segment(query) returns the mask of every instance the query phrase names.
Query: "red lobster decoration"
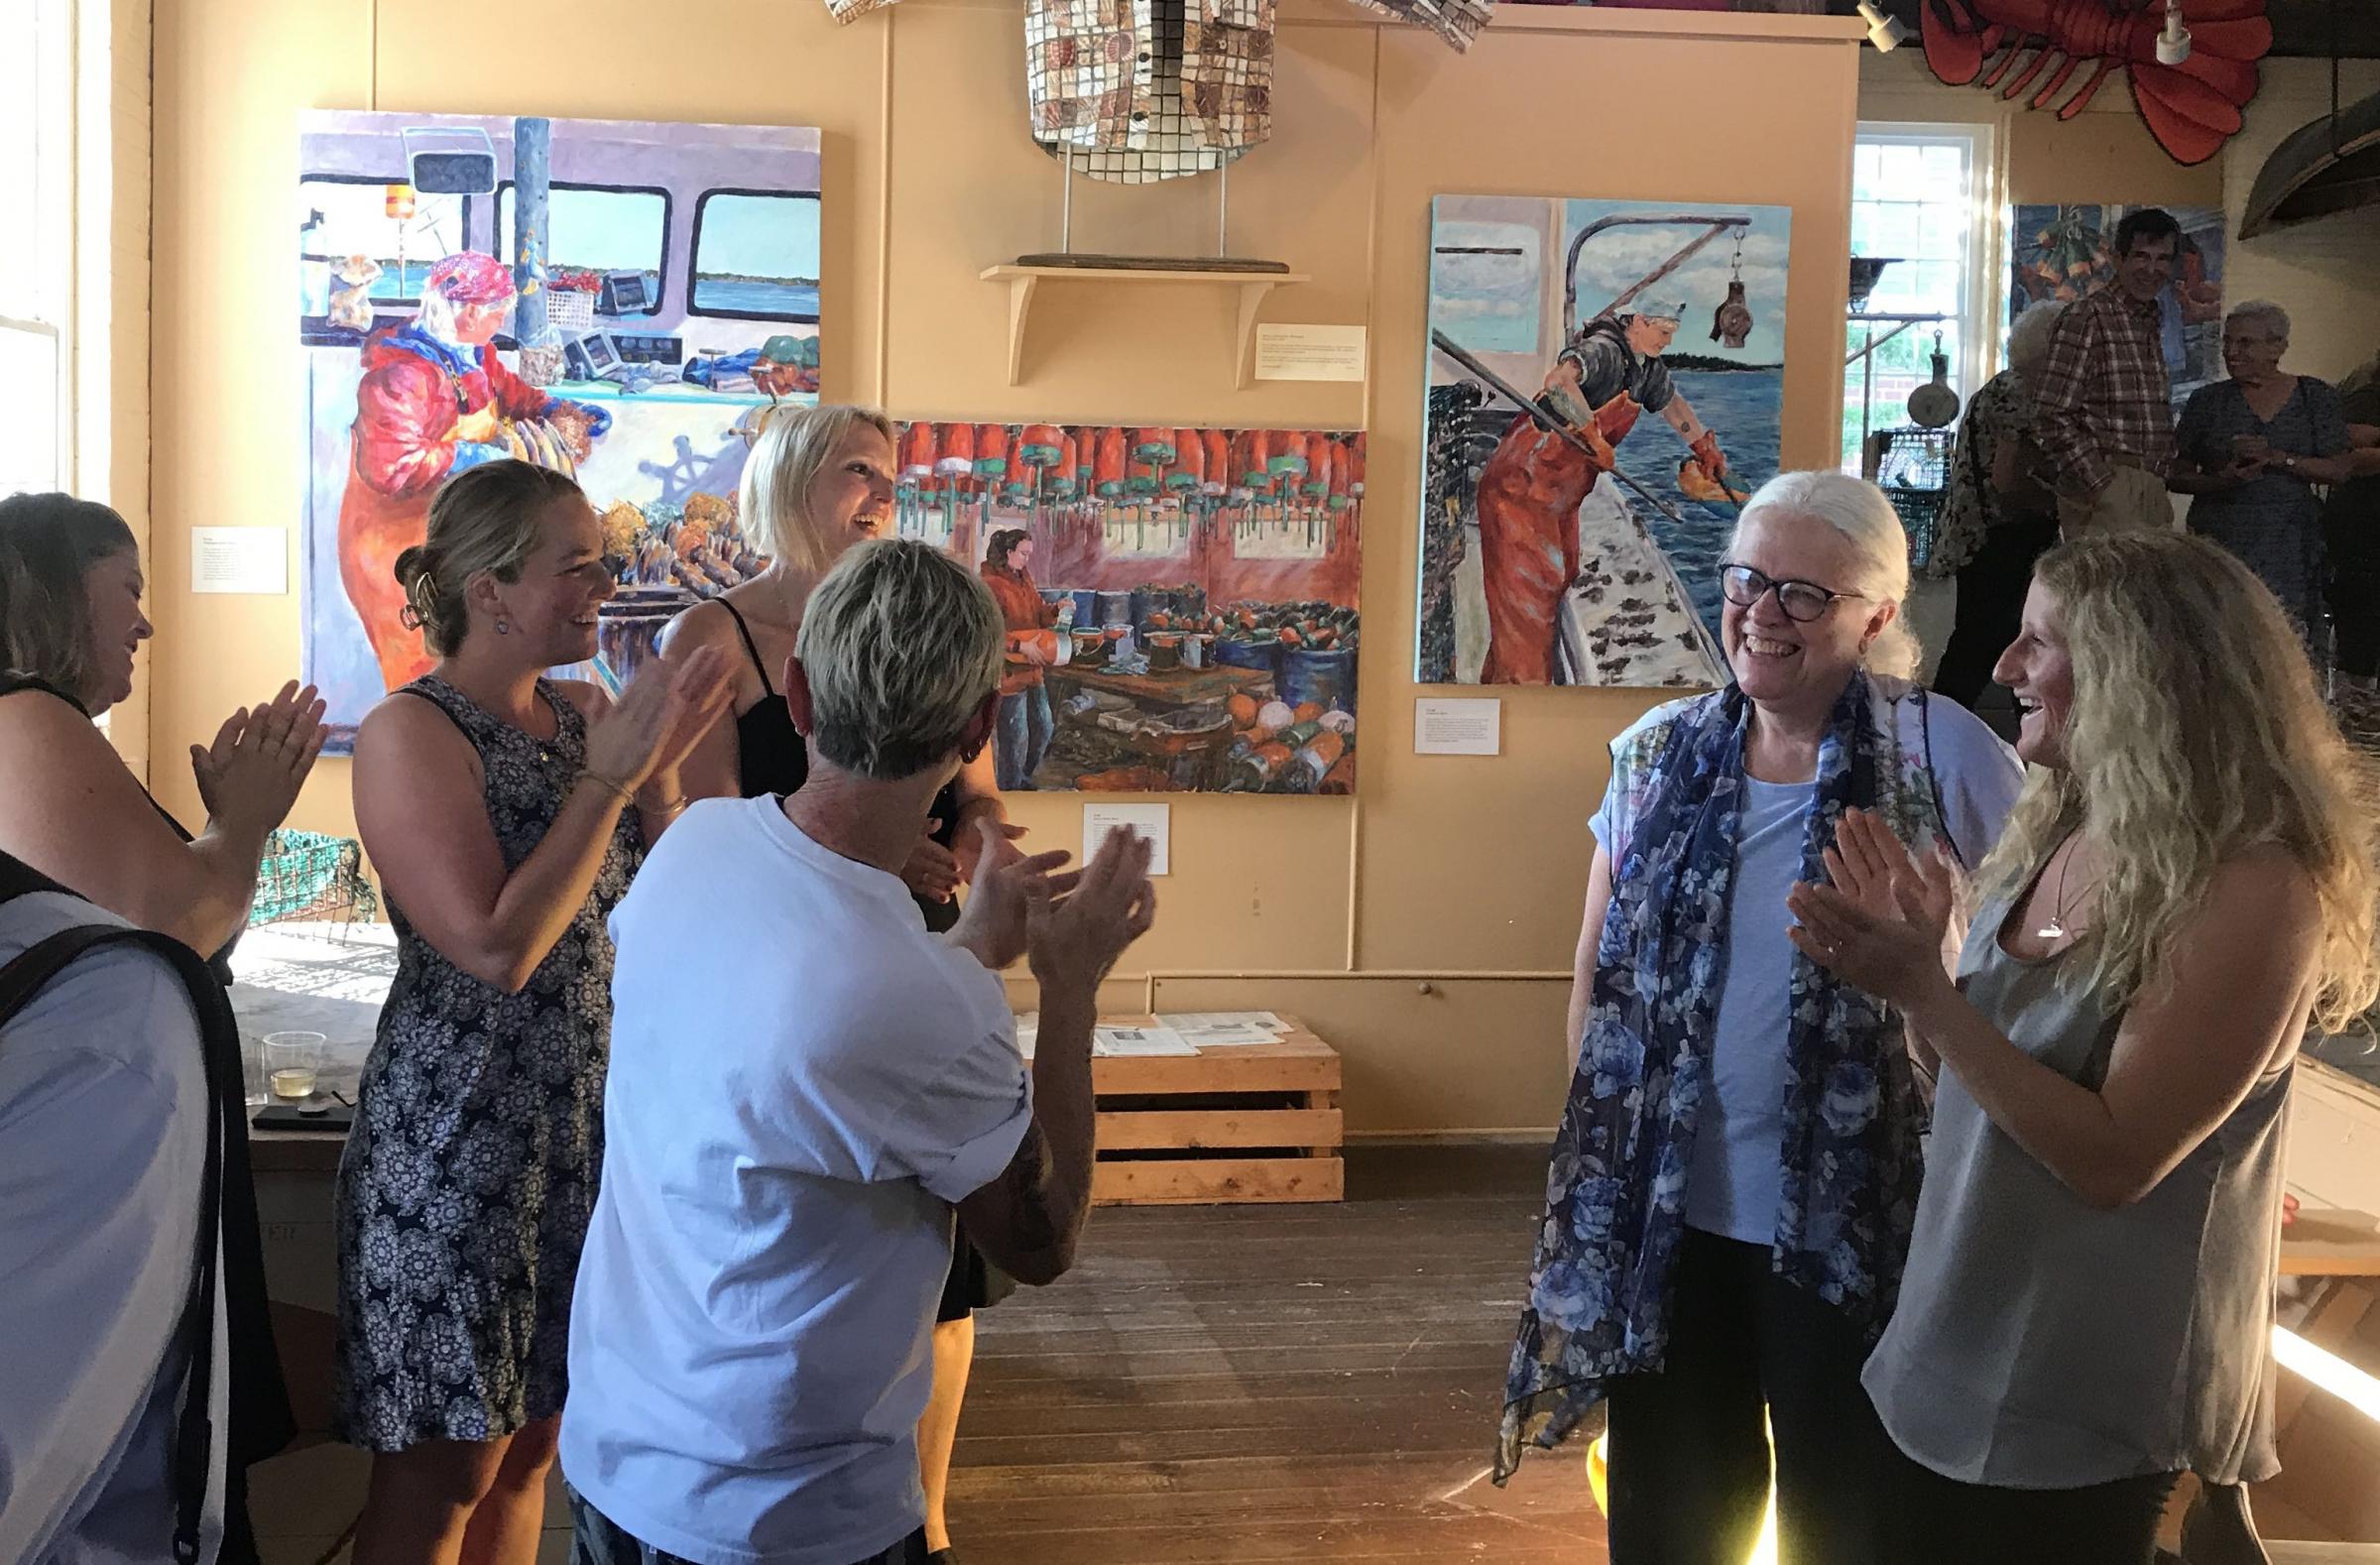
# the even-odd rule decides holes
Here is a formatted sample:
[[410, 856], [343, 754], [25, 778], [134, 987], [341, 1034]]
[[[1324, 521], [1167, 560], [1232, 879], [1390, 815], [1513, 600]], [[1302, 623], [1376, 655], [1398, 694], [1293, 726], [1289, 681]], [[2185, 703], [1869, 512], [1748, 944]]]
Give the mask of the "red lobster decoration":
[[[2162, 0], [1921, 0], [1923, 39], [1928, 61], [1938, 78], [1955, 86], [1976, 83], [2014, 101], [2056, 60], [2058, 68], [2030, 99], [2030, 108], [2045, 109], [2065, 89], [2082, 61], [2096, 60], [2096, 71], [2057, 108], [2058, 118], [2068, 121], [2083, 110], [2111, 72], [2127, 68], [2136, 107], [2160, 145], [2181, 164], [2196, 165], [2212, 158], [2242, 125], [2241, 108], [2259, 88], [2258, 62], [2274, 41], [2263, 0], [2183, 0], [2183, 15], [2194, 42], [2189, 60], [2177, 67], [2158, 62], [2156, 49], [2165, 9]], [[2010, 72], [2030, 54], [2021, 71]]]

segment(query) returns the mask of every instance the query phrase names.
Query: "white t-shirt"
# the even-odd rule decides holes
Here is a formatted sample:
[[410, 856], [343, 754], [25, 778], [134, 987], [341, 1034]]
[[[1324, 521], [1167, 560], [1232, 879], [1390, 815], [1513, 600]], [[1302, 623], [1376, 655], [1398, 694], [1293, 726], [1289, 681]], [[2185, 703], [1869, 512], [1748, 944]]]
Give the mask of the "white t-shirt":
[[610, 922], [617, 953], [601, 1189], [576, 1283], [560, 1459], [567, 1479], [597, 1509], [644, 1542], [704, 1565], [848, 1565], [893, 1545], [923, 1523], [914, 1430], [930, 1389], [929, 1329], [950, 1261], [952, 1206], [1006, 1169], [1030, 1120], [1030, 1091], [1002, 983], [970, 954], [928, 933], [899, 880], [817, 845], [766, 797], [695, 803], [661, 839]]
[[[199, 1023], [181, 979], [156, 954], [121, 945], [104, 947], [72, 962], [0, 1030], [0, 1560], [48, 1565], [161, 1565], [171, 1559], [176, 1516], [172, 1459], [192, 1347], [182, 1330], [196, 1256], [208, 1100]], [[124, 921], [79, 899], [47, 891], [20, 896], [0, 907], [0, 965], [69, 926]], [[210, 1407], [216, 1438], [199, 1541], [202, 1565], [215, 1559], [222, 1531], [228, 1376], [227, 1329], [218, 1272]]]

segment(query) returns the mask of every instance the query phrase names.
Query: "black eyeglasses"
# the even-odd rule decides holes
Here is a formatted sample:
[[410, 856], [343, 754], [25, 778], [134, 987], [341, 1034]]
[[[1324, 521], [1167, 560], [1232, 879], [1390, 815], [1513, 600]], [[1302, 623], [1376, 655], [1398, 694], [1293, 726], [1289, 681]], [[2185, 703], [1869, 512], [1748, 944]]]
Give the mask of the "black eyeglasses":
[[1795, 623], [1811, 623], [1823, 617], [1838, 599], [1858, 599], [1858, 594], [1838, 592], [1805, 580], [1772, 578], [1746, 564], [1725, 563], [1721, 566], [1722, 592], [1728, 602], [1747, 609], [1757, 604], [1761, 597], [1773, 591], [1782, 612]]

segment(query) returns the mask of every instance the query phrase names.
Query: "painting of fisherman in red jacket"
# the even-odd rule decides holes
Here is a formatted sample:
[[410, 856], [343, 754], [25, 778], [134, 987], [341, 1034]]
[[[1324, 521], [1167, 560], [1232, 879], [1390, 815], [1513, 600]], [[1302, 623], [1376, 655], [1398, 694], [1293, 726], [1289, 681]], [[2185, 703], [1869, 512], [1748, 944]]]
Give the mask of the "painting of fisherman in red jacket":
[[434, 661], [401, 619], [406, 594], [393, 572], [403, 549], [422, 542], [431, 497], [447, 476], [483, 462], [518, 456], [557, 467], [583, 457], [612, 421], [601, 408], [561, 401], [522, 381], [503, 365], [492, 345], [515, 301], [511, 270], [487, 254], [465, 251], [448, 255], [427, 272], [416, 318], [372, 332], [362, 348], [365, 372], [358, 388], [350, 472], [339, 517], [338, 551], [341, 579], [371, 643], [388, 689], [396, 689], [428, 670]]

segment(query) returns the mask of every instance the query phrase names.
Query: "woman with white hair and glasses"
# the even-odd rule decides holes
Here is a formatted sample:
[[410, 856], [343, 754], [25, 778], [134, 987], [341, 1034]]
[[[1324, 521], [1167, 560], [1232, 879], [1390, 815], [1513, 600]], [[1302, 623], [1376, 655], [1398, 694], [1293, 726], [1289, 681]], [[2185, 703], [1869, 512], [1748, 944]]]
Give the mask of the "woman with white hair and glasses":
[[1723, 642], [1734, 679], [1725, 690], [1659, 706], [1612, 743], [1613, 778], [1600, 812], [1568, 1023], [1576, 1069], [1552, 1157], [1547, 1206], [1510, 1371], [1497, 1473], [1509, 1474], [1526, 1444], [1552, 1446], [1607, 1400], [1610, 1431], [1609, 1536], [1613, 1565], [1740, 1565], [1757, 1538], [1771, 1476], [1771, 1424], [1784, 1557], [1833, 1565], [1903, 1565], [1880, 1532], [1891, 1447], [1858, 1390], [1859, 1368], [1891, 1311], [1917, 1202], [1922, 1113], [1897, 1015], [1794, 951], [1785, 898], [1796, 881], [1815, 879], [1846, 809], [1876, 810], [1909, 836], [1974, 864], [1993, 842], [2022, 782], [2015, 758], [1972, 714], [1910, 683], [1920, 656], [1901, 614], [1909, 579], [1907, 541], [1892, 506], [1874, 486], [1833, 471], [1777, 476], [1747, 502], [1723, 565]]
[[2167, 486], [2193, 498], [2188, 528], [2233, 551], [2265, 582], [2311, 644], [2323, 621], [2326, 568], [2321, 506], [2310, 486], [2341, 483], [2350, 476], [2349, 441], [2342, 401], [2330, 384], [2279, 369], [2290, 340], [2290, 318], [2278, 304], [2254, 301], [2232, 308], [2223, 325], [2223, 357], [2230, 378], [2202, 388], [2189, 399], [2177, 429], [2177, 456]]

